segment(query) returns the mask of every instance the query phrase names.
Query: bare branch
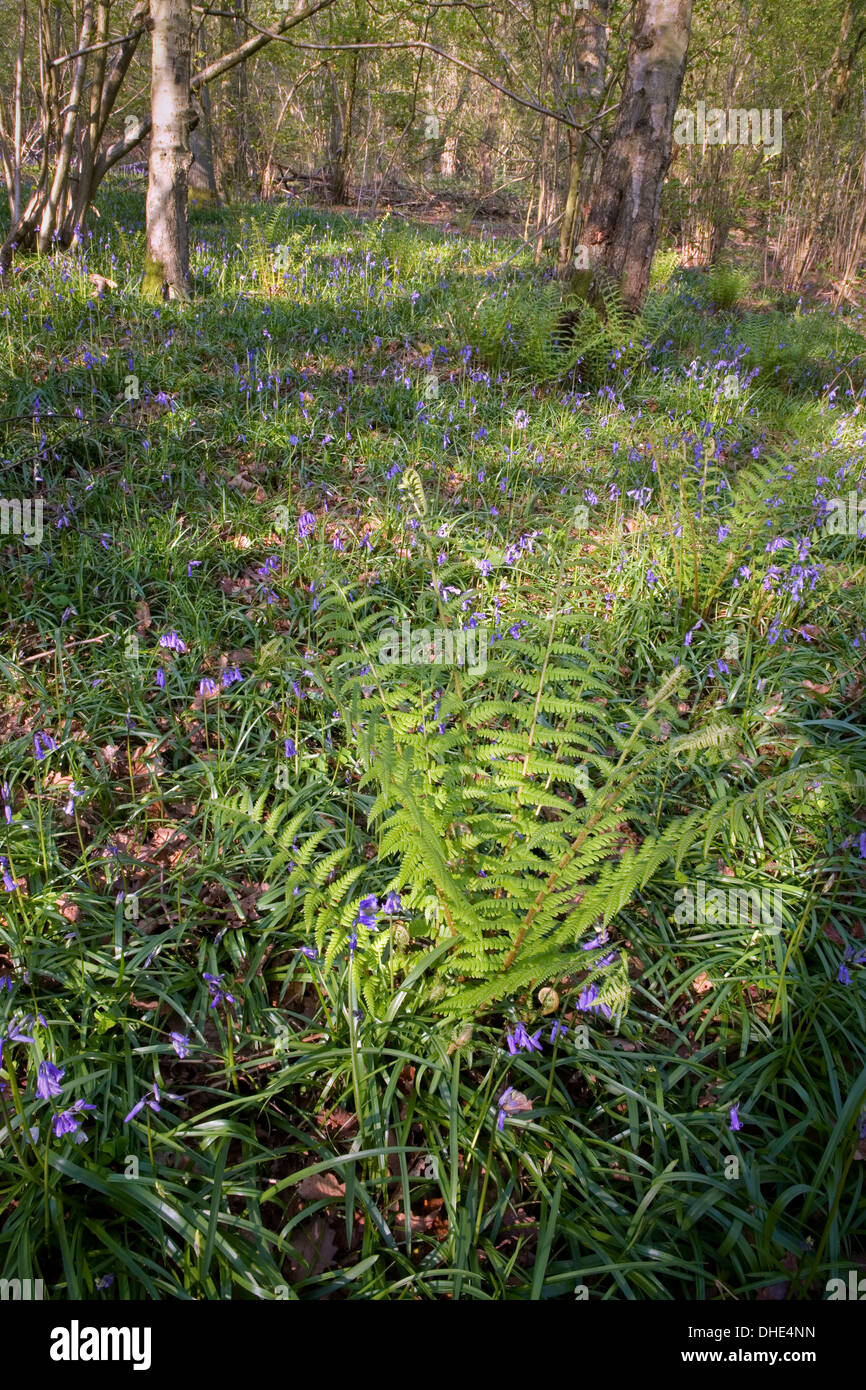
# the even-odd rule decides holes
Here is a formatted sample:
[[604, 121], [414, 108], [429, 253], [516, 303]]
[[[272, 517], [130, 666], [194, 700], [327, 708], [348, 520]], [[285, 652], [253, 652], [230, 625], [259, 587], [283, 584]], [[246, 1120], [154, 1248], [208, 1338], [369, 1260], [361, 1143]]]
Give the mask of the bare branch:
[[81, 56], [121, 44], [127, 43], [134, 39], [138, 39], [150, 25], [144, 26], [125, 35], [100, 42], [64, 55], [53, 60], [50, 65], [52, 68], [57, 67]]

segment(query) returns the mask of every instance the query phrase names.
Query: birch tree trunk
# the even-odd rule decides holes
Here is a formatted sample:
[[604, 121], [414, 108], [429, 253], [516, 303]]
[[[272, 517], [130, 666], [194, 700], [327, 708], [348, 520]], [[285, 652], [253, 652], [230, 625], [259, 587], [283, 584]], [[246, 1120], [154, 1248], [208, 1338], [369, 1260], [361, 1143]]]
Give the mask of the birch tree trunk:
[[[575, 86], [574, 100], [571, 104], [573, 117], [582, 124], [589, 120], [604, 92], [608, 39], [607, 26], [611, 0], [595, 0], [588, 9], [577, 11], [574, 66]], [[575, 230], [578, 223], [578, 207], [586, 141], [579, 131], [569, 128], [567, 134], [569, 157], [569, 175], [567, 196], [560, 231], [558, 258], [558, 274], [565, 275], [571, 271]]]
[[187, 180], [191, 159], [189, 125], [191, 116], [190, 89], [191, 0], [151, 0], [152, 36], [151, 139], [146, 210], [147, 251], [143, 292], [150, 297], [189, 298], [189, 242], [187, 212]]
[[610, 144], [605, 154], [584, 237], [595, 273], [610, 276], [620, 287], [626, 306], [638, 309], [648, 288], [651, 263], [657, 242], [660, 194], [671, 158], [673, 123], [684, 75], [693, 7], [692, 0], [638, 0], [623, 95]]

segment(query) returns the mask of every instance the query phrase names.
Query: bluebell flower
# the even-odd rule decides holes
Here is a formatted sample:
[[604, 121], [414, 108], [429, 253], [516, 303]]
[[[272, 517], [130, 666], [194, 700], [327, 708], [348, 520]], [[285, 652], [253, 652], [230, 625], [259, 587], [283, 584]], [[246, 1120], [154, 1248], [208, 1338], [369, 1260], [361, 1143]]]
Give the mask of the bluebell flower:
[[37, 761], [42, 761], [46, 754], [56, 750], [58, 745], [52, 736], [44, 731], [34, 735], [34, 750]]
[[176, 631], [172, 630], [166, 634], [161, 635], [158, 640], [159, 646], [175, 651], [181, 654], [186, 653], [188, 649], [184, 641], [180, 637]]
[[189, 561], [187, 568], [187, 574], [189, 578], [191, 578], [193, 569], [201, 566], [202, 562], [198, 561]]
[[7, 857], [0, 855], [0, 870], [3, 876], [3, 886], [6, 892], [13, 892], [17, 890], [17, 885], [9, 870]]
[[218, 693], [219, 688], [216, 682], [212, 678], [206, 677], [200, 681], [199, 688], [199, 694], [203, 697], [211, 697]]
[[612, 1011], [608, 1005], [599, 999], [599, 987], [595, 983], [582, 991], [578, 999], [576, 1007], [582, 1011], [597, 1013], [601, 1012], [605, 1018], [610, 1019], [612, 1015]]
[[5, 819], [7, 824], [12, 824], [13, 815], [11, 805], [11, 795], [8, 783], [3, 783], [0, 787], [0, 799], [2, 799]]
[[738, 1108], [735, 1106], [730, 1108], [730, 1122], [729, 1127], [731, 1131], [737, 1131], [743, 1128], [743, 1125], [738, 1116]]
[[238, 667], [228, 667], [222, 672], [221, 684], [224, 689], [228, 688], [234, 683], [242, 681], [243, 677]]
[[847, 986], [851, 984], [851, 977], [850, 972], [847, 966], [844, 962], [840, 962], [837, 973], [837, 981]]
[[78, 1135], [82, 1121], [78, 1117], [83, 1111], [96, 1109], [95, 1105], [81, 1101], [77, 1101], [68, 1109], [56, 1115], [53, 1122], [54, 1133], [57, 1138], [70, 1134]]
[[[136, 1103], [124, 1119], [123, 1123], [128, 1123], [146, 1106], [156, 1113], [161, 1112], [161, 1097], [158, 1085], [154, 1084], [152, 1088], [152, 1096], [149, 1091], [141, 1100]], [[179, 1097], [172, 1097], [170, 1098], [176, 1099]]]
[[105, 1291], [111, 1287], [115, 1280], [115, 1276], [111, 1274], [101, 1276], [95, 1281], [95, 1286], [98, 1291]]
[[165, 685], [165, 674], [164, 669], [160, 666], [157, 670], [155, 680], [157, 687], [163, 689]]
[[508, 1050], [512, 1055], [521, 1050], [541, 1052], [540, 1036], [541, 1030], [540, 1028], [531, 1036], [523, 1023], [518, 1022], [513, 1031], [507, 1030], [506, 1039]]
[[37, 1095], [43, 1100], [47, 1100], [60, 1094], [61, 1088], [60, 1082], [65, 1074], [65, 1068], [59, 1067], [48, 1061], [43, 1061], [38, 1068], [36, 1084]]
[[389, 916], [400, 914], [403, 910], [400, 895], [390, 890], [384, 901], [382, 909], [385, 914]]
[[189, 1037], [177, 1032], [171, 1032], [169, 1036], [174, 1050], [177, 1056], [182, 1060], [186, 1059], [190, 1055], [191, 1047]]
[[379, 909], [378, 899], [372, 894], [363, 898], [359, 905], [353, 925], [361, 925], [370, 929], [375, 928], [375, 916]]
[[34, 1044], [34, 1038], [28, 1034], [24, 1033], [22, 1029], [33, 1017], [29, 1016], [23, 1020], [12, 1019], [7, 1025], [7, 1029], [6, 1040], [10, 1042], [17, 1042], [30, 1044]]
[[498, 1101], [497, 1127], [498, 1131], [503, 1131], [506, 1117], [523, 1112], [531, 1111], [532, 1105], [526, 1096], [509, 1086], [502, 1094]]
[[297, 751], [294, 739], [288, 738], [284, 740], [284, 746], [285, 754], [286, 758], [295, 756]]
[[299, 947], [299, 953], [303, 955], [310, 960], [314, 960], [318, 958], [318, 953], [315, 948], [308, 946]]
[[529, 416], [527, 411], [523, 409], [520, 409], [515, 412], [514, 419], [514, 424], [517, 429], [525, 429], [529, 423]]
[[558, 1020], [555, 1020], [551, 1028], [550, 1039], [551, 1044], [555, 1042], [558, 1037], [567, 1035], [568, 1031], [567, 1026]]
[[211, 994], [211, 999], [210, 1008], [215, 1008], [223, 1002], [234, 1004], [236, 1002], [233, 996], [222, 989], [221, 983], [224, 978], [224, 973], [217, 975], [213, 975], [203, 971], [203, 977]]
[[298, 538], [302, 540], [307, 538], [313, 533], [316, 523], [316, 518], [311, 512], [305, 511], [300, 516], [298, 522]]

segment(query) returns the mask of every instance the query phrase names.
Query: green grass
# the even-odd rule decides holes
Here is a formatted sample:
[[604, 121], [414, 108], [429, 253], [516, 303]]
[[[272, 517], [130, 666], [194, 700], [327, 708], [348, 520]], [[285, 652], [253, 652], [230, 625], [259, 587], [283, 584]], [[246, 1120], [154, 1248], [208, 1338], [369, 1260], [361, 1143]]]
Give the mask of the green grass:
[[[866, 1113], [863, 818], [864, 542], [818, 526], [815, 499], [865, 492], [860, 322], [824, 311], [736, 313], [742, 279], [673, 271], [663, 255], [641, 320], [585, 313], [573, 342], [555, 341], [559, 293], [522, 252], [500, 242], [263, 207], [192, 215], [194, 304], [153, 308], [137, 295], [143, 254], [142, 199], [123, 188], [106, 195], [87, 254], [20, 262], [0, 305], [0, 485], [4, 497], [45, 499], [42, 544], [0, 536], [1, 773], [13, 819], [0, 821], [8, 884], [0, 900], [0, 990], [0, 1274], [44, 1279], [50, 1298], [575, 1299], [746, 1299], [784, 1279], [793, 1296], [814, 1298], [863, 1256], [863, 1164], [856, 1155]], [[524, 914], [527, 885], [547, 878], [553, 835], [604, 805], [611, 826], [582, 892], [616, 881], [602, 909], [616, 963], [565, 945], [517, 989], [501, 989], [502, 955], [481, 964], [486, 1006], [453, 1010], [466, 976], [448, 914]], [[380, 667], [376, 634], [387, 625], [456, 626], [466, 612], [497, 634], [487, 671]], [[676, 923], [676, 890], [700, 881], [778, 891], [783, 930]], [[355, 924], [361, 897], [402, 898], [375, 933]], [[53, 1134], [52, 1118], [78, 1100], [85, 1142]], [[65, 1067], [56, 1098], [35, 1094], [41, 1060]], [[510, 1055], [505, 1035], [520, 1021], [543, 1047]], [[500, 1097], [510, 1086], [531, 1103], [497, 1125]], [[199, 685], [237, 667], [242, 678], [205, 699]], [[614, 1016], [578, 1007], [593, 979]], [[211, 1003], [203, 972], [220, 975], [234, 1002]], [[517, 873], [516, 826], [540, 828]], [[660, 841], [666, 847], [641, 878], [629, 866]], [[118, 283], [100, 299], [86, 277], [95, 269]], [[33, 736], [45, 730], [58, 745], [37, 761]], [[463, 800], [456, 822], [440, 824], [456, 788]], [[123, 1119], [158, 1084], [162, 1102]], [[188, 1036], [189, 1056], [178, 1058], [169, 1034]], [[415, 812], [418, 833], [388, 833]], [[174, 630], [187, 652], [157, 645]]]

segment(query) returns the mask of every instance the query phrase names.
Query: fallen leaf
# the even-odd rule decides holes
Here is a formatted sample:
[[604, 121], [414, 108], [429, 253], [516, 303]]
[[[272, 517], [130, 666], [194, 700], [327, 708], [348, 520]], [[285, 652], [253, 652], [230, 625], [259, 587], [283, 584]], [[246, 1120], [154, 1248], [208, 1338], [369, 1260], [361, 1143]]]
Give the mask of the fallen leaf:
[[331, 1200], [342, 1198], [345, 1194], [345, 1183], [340, 1182], [332, 1172], [327, 1171], [303, 1179], [298, 1183], [297, 1188], [299, 1194], [304, 1200], [313, 1201], [326, 1199]]

